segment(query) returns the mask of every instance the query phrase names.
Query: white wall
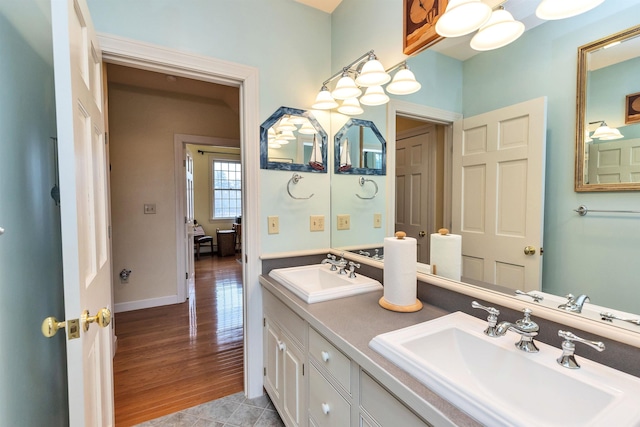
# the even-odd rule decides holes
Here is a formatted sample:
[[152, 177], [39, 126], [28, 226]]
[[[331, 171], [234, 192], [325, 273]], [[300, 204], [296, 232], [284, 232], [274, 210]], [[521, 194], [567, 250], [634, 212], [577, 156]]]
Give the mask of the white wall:
[[[109, 87], [109, 104], [112, 214], [113, 268], [115, 281], [114, 298], [117, 311], [125, 303], [142, 302], [176, 295], [176, 262], [178, 255], [176, 249], [176, 192], [174, 176], [174, 133], [239, 139], [239, 116], [226, 106], [199, 97], [171, 96], [164, 92], [145, 90], [111, 83]], [[119, 282], [118, 274], [124, 268], [133, 271], [126, 285]], [[156, 214], [144, 214], [143, 206], [147, 203], [156, 203]]]

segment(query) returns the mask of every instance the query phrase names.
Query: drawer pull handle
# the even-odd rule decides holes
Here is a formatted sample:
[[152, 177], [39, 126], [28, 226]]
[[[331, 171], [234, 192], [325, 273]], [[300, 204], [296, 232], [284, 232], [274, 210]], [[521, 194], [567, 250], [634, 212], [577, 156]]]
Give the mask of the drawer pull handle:
[[329, 353], [326, 351], [322, 351], [321, 353], [322, 359], [324, 362], [328, 362], [330, 357], [329, 358]]
[[280, 351], [284, 351], [286, 348], [286, 344], [284, 342], [280, 341], [278, 341], [278, 348]]
[[330, 408], [328, 404], [326, 403], [321, 403], [322, 411], [325, 415], [328, 415], [330, 411]]

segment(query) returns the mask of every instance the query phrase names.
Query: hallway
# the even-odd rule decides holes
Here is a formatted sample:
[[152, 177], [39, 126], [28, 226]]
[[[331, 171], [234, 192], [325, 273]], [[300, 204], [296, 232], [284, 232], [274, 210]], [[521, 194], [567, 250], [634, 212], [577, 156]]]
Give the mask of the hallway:
[[243, 305], [242, 266], [232, 257], [205, 256], [195, 263], [196, 273], [195, 289], [189, 290], [190, 298], [182, 304], [118, 313], [116, 317], [117, 352], [114, 361], [114, 385], [116, 426], [121, 427], [130, 426], [242, 391], [243, 387]]

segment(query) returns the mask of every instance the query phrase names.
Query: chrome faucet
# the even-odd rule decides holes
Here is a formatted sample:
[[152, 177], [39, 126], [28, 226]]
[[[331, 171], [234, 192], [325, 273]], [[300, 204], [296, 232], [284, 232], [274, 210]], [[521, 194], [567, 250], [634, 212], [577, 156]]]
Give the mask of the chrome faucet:
[[585, 302], [590, 301], [590, 299], [587, 295], [583, 294], [576, 298], [573, 294], [569, 294], [565, 296], [568, 300], [567, 302], [558, 306], [558, 308], [563, 309], [567, 311], [577, 313], [581, 313], [583, 306]]
[[604, 343], [596, 341], [590, 341], [583, 339], [568, 331], [559, 330], [557, 335], [565, 339], [562, 343], [562, 355], [556, 360], [560, 365], [566, 368], [573, 369], [579, 369], [580, 367], [575, 358], [574, 351], [575, 353], [575, 345], [574, 341], [583, 343], [601, 352], [606, 349]]
[[352, 261], [349, 261], [348, 266], [349, 264], [349, 278], [355, 278], [357, 277], [355, 271], [356, 268], [360, 268], [360, 264]]
[[342, 252], [340, 260], [336, 260], [336, 256], [331, 254], [327, 254], [327, 258], [323, 259], [320, 264], [330, 264], [331, 266], [330, 271], [336, 271], [340, 268], [339, 274], [346, 274], [345, 268], [348, 262], [344, 258]]
[[471, 305], [473, 308], [477, 308], [482, 309], [488, 312], [490, 314], [487, 318], [488, 323], [488, 327], [484, 331], [485, 335], [492, 337], [496, 337], [496, 326], [499, 314], [500, 314], [499, 310], [493, 307], [489, 307], [483, 306], [476, 301], [472, 301]]
[[534, 353], [539, 351], [534, 342], [533, 338], [538, 335], [539, 327], [534, 321], [530, 319], [532, 311], [526, 307], [523, 311], [525, 317], [513, 323], [505, 321], [499, 323], [495, 329], [496, 336], [504, 336], [508, 330], [518, 333], [521, 337], [519, 341], [514, 345], [521, 350], [530, 353]]
[[524, 292], [519, 290], [515, 290], [515, 294], [525, 296], [532, 298], [534, 302], [538, 303], [543, 300], [545, 300], [543, 296], [533, 292]]

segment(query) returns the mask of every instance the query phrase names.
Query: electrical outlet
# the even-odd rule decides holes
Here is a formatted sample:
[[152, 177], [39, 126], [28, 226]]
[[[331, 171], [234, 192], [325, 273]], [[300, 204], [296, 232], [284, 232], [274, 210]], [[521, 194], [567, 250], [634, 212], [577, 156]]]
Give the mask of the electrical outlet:
[[376, 228], [381, 228], [382, 226], [382, 214], [380, 213], [374, 213], [373, 218], [373, 227]]
[[311, 215], [310, 218], [310, 231], [324, 231], [324, 215]]
[[156, 214], [156, 204], [144, 204], [144, 214]]
[[268, 234], [278, 234], [279, 232], [279, 217], [277, 216], [268, 216]]
[[340, 230], [349, 230], [350, 228], [350, 215], [346, 214], [342, 214], [344, 215], [338, 215], [337, 218], [338, 222], [337, 225], [337, 229]]

